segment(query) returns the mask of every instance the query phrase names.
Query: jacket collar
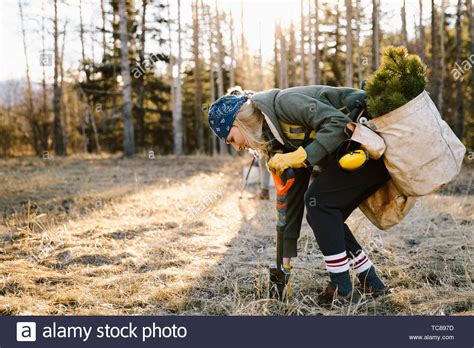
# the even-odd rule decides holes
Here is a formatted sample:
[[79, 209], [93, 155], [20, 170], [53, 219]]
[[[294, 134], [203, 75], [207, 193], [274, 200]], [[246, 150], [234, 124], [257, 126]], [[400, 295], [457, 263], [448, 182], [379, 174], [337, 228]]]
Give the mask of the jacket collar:
[[263, 113], [268, 124], [273, 134], [278, 141], [283, 144], [291, 148], [292, 146], [288, 142], [284, 135], [277, 117], [276, 115], [274, 103], [277, 96], [281, 89], [276, 88], [256, 93], [251, 98], [252, 104], [256, 107]]

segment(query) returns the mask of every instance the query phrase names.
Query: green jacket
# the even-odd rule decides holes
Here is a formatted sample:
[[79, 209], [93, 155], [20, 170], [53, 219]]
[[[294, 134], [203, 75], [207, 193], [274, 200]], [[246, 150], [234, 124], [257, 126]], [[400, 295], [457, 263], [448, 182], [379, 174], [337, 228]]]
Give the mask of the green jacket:
[[[272, 89], [254, 94], [251, 98], [252, 104], [268, 116], [284, 142], [285, 147], [296, 150], [300, 146], [304, 146], [308, 161], [312, 166], [324, 163], [326, 158], [334, 153], [337, 148], [347, 137], [344, 131], [346, 124], [351, 122], [350, 114], [356, 112], [356, 100], [364, 101], [366, 94], [364, 90], [342, 87], [335, 87], [316, 85], [311, 85], [284, 89]], [[291, 141], [286, 137], [279, 121], [302, 126], [307, 132], [315, 130], [316, 134], [311, 142], [305, 146], [303, 140]]]

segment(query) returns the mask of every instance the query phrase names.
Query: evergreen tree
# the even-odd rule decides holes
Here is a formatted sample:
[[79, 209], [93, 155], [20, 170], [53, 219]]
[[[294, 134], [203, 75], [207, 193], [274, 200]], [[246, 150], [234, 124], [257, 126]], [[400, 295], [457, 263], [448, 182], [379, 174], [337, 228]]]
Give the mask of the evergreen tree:
[[398, 47], [389, 46], [384, 50], [381, 65], [367, 83], [366, 88], [368, 96], [368, 100], [367, 104], [369, 112], [374, 118], [394, 110], [410, 101], [423, 92], [427, 83], [427, 67], [418, 56], [409, 54], [406, 48], [402, 46]]

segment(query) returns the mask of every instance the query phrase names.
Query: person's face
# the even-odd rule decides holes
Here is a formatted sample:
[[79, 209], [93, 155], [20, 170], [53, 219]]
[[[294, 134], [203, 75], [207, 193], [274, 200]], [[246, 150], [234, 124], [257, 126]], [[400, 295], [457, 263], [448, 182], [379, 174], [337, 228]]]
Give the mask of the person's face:
[[227, 145], [228, 144], [232, 144], [232, 145], [236, 151], [240, 151], [241, 149], [246, 148], [246, 144], [243, 136], [241, 132], [238, 127], [234, 126], [233, 125], [226, 140]]

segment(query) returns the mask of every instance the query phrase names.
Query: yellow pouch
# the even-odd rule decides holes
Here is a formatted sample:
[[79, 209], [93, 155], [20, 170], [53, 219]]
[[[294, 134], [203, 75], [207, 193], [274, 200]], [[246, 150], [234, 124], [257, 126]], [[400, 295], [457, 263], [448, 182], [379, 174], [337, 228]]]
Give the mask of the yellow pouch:
[[360, 149], [358, 150], [352, 151], [344, 155], [339, 159], [339, 163], [340, 167], [344, 169], [349, 171], [353, 171], [358, 169], [362, 167], [367, 161], [369, 159], [368, 155], [364, 150]]

